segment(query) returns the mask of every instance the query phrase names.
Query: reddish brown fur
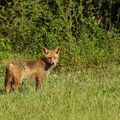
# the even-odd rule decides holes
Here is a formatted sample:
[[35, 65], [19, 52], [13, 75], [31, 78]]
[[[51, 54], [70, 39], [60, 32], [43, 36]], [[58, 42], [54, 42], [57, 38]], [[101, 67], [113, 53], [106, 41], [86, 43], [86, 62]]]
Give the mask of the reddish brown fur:
[[7, 92], [9, 93], [11, 90], [12, 88], [15, 93], [22, 79], [28, 77], [34, 77], [36, 82], [35, 81], [36, 85], [36, 90], [38, 90], [41, 86], [44, 78], [52, 69], [56, 64], [58, 60], [59, 56], [60, 49], [58, 48], [57, 48], [54, 50], [49, 50], [46, 48], [43, 49], [44, 56], [43, 58], [36, 60], [26, 60], [14, 61], [8, 64], [8, 67], [7, 65], [6, 70], [5, 83], [4, 83], [6, 91]]

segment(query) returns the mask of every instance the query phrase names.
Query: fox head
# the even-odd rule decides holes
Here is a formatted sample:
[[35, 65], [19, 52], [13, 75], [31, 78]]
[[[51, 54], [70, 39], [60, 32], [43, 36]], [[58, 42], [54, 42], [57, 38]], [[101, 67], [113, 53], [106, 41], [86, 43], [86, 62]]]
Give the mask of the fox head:
[[51, 65], [55, 65], [57, 62], [59, 58], [60, 48], [57, 48], [53, 50], [48, 50], [48, 49], [44, 47], [43, 49], [43, 53], [47, 63], [49, 63]]

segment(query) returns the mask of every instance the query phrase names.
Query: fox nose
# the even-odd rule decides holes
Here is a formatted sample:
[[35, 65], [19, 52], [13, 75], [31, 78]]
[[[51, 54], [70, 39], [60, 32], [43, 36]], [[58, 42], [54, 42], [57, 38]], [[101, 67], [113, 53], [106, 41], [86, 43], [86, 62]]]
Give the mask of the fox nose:
[[54, 59], [52, 58], [48, 58], [49, 62], [54, 62]]
[[52, 58], [48, 58], [48, 62], [52, 65], [54, 65], [54, 60]]

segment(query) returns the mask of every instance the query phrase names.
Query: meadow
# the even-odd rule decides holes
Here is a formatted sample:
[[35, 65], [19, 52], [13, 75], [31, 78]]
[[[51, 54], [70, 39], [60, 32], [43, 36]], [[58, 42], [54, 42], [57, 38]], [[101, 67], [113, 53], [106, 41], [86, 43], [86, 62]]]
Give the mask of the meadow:
[[35, 91], [35, 86], [34, 81], [33, 79], [24, 81], [23, 82], [19, 88], [19, 89], [16, 94], [12, 93], [8, 94], [4, 93], [4, 69], [2, 68], [1, 67], [0, 78], [0, 120], [56, 120], [119, 120], [120, 118], [120, 66], [119, 66], [115, 64], [108, 64], [110, 65], [96, 67], [96, 68], [89, 69], [85, 69], [77, 71], [72, 70], [64, 72], [57, 72], [53, 71], [44, 81], [44, 84], [42, 89], [37, 93]]

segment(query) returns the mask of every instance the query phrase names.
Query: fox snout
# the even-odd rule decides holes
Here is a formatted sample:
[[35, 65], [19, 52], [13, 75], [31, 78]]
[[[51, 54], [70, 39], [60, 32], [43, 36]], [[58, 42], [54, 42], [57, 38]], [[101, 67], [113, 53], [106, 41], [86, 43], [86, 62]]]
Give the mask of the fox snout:
[[55, 58], [48, 58], [48, 62], [50, 65], [54, 65], [56, 61]]

